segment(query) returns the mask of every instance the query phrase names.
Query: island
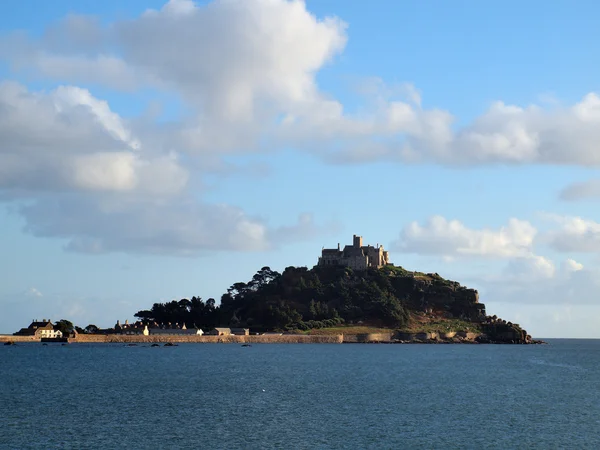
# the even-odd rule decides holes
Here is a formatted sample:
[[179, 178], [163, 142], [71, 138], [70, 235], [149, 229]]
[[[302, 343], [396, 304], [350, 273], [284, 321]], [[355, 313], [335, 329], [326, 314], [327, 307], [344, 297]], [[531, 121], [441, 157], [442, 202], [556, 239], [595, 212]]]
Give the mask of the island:
[[69, 333], [69, 342], [225, 342], [248, 343], [258, 342], [395, 343], [464, 343], [539, 344], [520, 325], [487, 314], [485, 305], [479, 301], [478, 292], [434, 273], [410, 271], [389, 262], [389, 253], [380, 245], [363, 245], [362, 237], [354, 235], [352, 245], [323, 250], [314, 268], [289, 266], [281, 274], [264, 265], [248, 282], [236, 282], [222, 295], [219, 304], [212, 298], [205, 300], [196, 296], [164, 303], [154, 303], [150, 309], [135, 312], [136, 323], [117, 323], [112, 329], [102, 330], [92, 325], [65, 330], [64, 319], [61, 323], [61, 336]]

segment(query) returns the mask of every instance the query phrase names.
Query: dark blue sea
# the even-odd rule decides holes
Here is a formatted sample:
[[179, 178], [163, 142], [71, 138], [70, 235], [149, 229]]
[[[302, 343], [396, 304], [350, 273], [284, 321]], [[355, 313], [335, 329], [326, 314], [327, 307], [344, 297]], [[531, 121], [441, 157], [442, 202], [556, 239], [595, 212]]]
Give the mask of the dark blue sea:
[[128, 346], [108, 344], [22, 344], [0, 347], [0, 449], [50, 448], [63, 449], [172, 448], [241, 449], [473, 449], [490, 448], [505, 449], [600, 448], [600, 340], [550, 340], [548, 345], [351, 345], [301, 344], [240, 346], [235, 344], [184, 344], [174, 347]]

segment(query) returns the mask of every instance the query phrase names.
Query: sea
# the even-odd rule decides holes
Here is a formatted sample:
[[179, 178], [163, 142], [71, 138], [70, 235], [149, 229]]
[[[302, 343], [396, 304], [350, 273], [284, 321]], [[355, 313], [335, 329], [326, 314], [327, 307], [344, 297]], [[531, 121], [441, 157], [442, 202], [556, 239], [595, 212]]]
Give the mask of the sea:
[[0, 347], [0, 449], [436, 449], [600, 449], [600, 340], [548, 340], [546, 345], [295, 344], [255, 344], [248, 348], [237, 344], [181, 344], [174, 347], [113, 344], [54, 344], [26, 343]]

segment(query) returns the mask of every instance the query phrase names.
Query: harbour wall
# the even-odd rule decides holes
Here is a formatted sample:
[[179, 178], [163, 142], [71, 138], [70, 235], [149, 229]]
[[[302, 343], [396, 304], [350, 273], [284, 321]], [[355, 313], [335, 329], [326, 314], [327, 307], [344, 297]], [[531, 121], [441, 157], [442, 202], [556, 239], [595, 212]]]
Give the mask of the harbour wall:
[[342, 335], [247, 335], [243, 336], [237, 335], [212, 336], [198, 335], [150, 335], [146, 336], [142, 335], [103, 335], [81, 334], [74, 338], [70, 338], [68, 342], [75, 343], [185, 343], [222, 343], [241, 344], [248, 343], [252, 344], [287, 343], [343, 343]]
[[365, 333], [363, 334], [343, 334], [342, 343], [364, 343], [387, 342], [392, 342], [392, 333]]
[[0, 335], [0, 342], [13, 342], [17, 343], [18, 342], [40, 342], [40, 338], [37, 338], [33, 336], [22, 336], [4, 335]]
[[[294, 344], [305, 343], [309, 344], [322, 343], [367, 343], [390, 342], [441, 342], [474, 341], [478, 334], [474, 333], [457, 333], [453, 332], [445, 333], [404, 333], [400, 332], [390, 333], [374, 333], [352, 334], [324, 335], [227, 335], [220, 336], [206, 335], [126, 335], [112, 334], [108, 335], [94, 334], [80, 334], [75, 338], [69, 338], [68, 343], [191, 343], [270, 344]], [[29, 336], [0, 335], [0, 342], [40, 342], [40, 338]]]

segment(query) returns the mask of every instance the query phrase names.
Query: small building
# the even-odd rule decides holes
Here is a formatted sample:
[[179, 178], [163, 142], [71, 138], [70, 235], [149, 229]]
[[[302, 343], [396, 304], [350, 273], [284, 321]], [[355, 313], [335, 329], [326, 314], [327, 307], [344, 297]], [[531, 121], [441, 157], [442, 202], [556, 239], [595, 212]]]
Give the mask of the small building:
[[218, 327], [211, 330], [207, 333], [205, 334], [210, 335], [214, 335], [218, 336], [231, 335], [232, 333], [231, 329], [229, 328]]
[[63, 336], [62, 332], [56, 328], [49, 319], [43, 319], [42, 321], [34, 320], [32, 322], [27, 328], [23, 328], [17, 332], [13, 333], [13, 335], [18, 336], [32, 336], [36, 338], [62, 338]]
[[143, 333], [143, 325], [141, 321], [137, 321], [131, 324], [129, 324], [128, 320], [124, 320], [126, 321], [122, 325], [118, 319], [116, 323], [112, 330], [107, 330], [109, 334], [139, 335]]
[[203, 335], [204, 333], [202, 329], [196, 328], [187, 329], [184, 323], [183, 327], [171, 328], [167, 328], [155, 327], [149, 328], [146, 324], [142, 332], [142, 334], [146, 336], [151, 335]]
[[250, 330], [247, 328], [230, 328], [231, 332], [231, 334], [236, 335], [248, 335], [250, 334]]

